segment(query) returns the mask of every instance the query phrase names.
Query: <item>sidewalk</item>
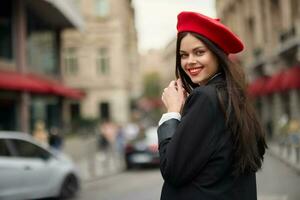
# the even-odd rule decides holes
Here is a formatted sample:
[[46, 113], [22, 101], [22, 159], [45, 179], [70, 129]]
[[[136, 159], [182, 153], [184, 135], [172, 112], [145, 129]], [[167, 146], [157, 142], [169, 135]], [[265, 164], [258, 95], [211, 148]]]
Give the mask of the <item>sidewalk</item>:
[[300, 173], [300, 164], [299, 160], [297, 163], [297, 154], [295, 148], [290, 147], [289, 149], [287, 146], [282, 146], [275, 142], [270, 142], [268, 143], [269, 151], [272, 155], [276, 157], [284, 163], [295, 170], [299, 175]]
[[107, 155], [106, 153], [102, 152], [97, 149], [97, 138], [93, 136], [86, 137], [78, 136], [74, 136], [65, 140], [64, 147], [64, 152], [71, 157], [77, 166], [80, 174], [82, 181], [90, 181], [114, 174], [118, 173], [124, 169], [124, 165], [121, 160], [121, 158], [112, 154]]
[[256, 175], [258, 200], [300, 200], [300, 192], [299, 188], [300, 182], [300, 176], [297, 175], [296, 171], [277, 158], [270, 154], [270, 150], [267, 150], [265, 155], [263, 164], [262, 169], [258, 171]]

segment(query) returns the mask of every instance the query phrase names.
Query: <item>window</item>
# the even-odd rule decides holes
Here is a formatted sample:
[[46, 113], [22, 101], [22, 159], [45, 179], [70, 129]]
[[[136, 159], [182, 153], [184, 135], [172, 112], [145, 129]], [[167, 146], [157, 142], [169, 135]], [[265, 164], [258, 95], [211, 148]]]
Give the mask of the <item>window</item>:
[[95, 11], [96, 15], [100, 17], [104, 17], [108, 16], [109, 12], [109, 0], [95, 0]]
[[65, 51], [64, 58], [65, 70], [66, 74], [71, 75], [75, 75], [77, 74], [79, 70], [77, 56], [77, 49], [75, 48], [67, 48]]
[[35, 31], [36, 27], [32, 27], [30, 26], [28, 38], [27, 43], [27, 54], [28, 66], [32, 71], [41, 72], [45, 74], [58, 74], [57, 57], [57, 50], [55, 42], [55, 35], [54, 31], [40, 31], [36, 30]]
[[45, 150], [33, 144], [26, 141], [14, 139], [15, 140], [11, 140], [17, 152], [19, 157], [32, 158], [37, 158], [48, 159], [50, 156], [50, 154]]
[[1, 59], [12, 60], [13, 58], [13, 52], [12, 31], [12, 12], [11, 14], [12, 8], [12, 3], [9, 1], [3, 1], [1, 2], [0, 11], [0, 57]]
[[59, 62], [59, 58], [58, 53], [59, 55], [58, 31], [51, 26], [47, 25], [46, 21], [42, 20], [40, 16], [35, 12], [28, 7], [26, 7], [27, 32], [26, 37], [27, 35], [26, 42], [27, 52], [26, 52], [28, 68], [31, 70], [29, 71], [39, 72], [43, 74], [56, 75], [59, 73], [60, 69], [58, 64]]
[[0, 139], [0, 156], [5, 156], [6, 157], [10, 156], [10, 153], [7, 147], [4, 139]]
[[79, 119], [80, 117], [80, 107], [79, 103], [73, 103], [70, 105], [71, 121], [75, 121]]
[[108, 102], [101, 102], [99, 106], [100, 116], [101, 120], [110, 120], [110, 106]]
[[109, 62], [109, 53], [107, 48], [100, 48], [98, 52], [97, 59], [96, 58], [97, 73], [102, 75], [106, 75], [109, 74], [110, 69]]

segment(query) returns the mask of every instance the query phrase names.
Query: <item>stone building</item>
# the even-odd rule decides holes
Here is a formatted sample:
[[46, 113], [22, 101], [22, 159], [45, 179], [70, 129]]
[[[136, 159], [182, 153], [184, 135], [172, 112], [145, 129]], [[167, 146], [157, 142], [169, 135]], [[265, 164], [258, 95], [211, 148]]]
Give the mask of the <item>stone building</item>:
[[164, 75], [164, 81], [165, 85], [169, 84], [170, 81], [176, 79], [175, 74], [176, 53], [176, 38], [173, 38], [166, 46], [164, 49], [164, 56], [163, 54], [165, 64]]
[[98, 119], [102, 120], [107, 119], [120, 123], [125, 123], [130, 117], [130, 109], [131, 101], [139, 95], [141, 86], [140, 81], [137, 46], [137, 36], [134, 21], [135, 14], [130, 0], [76, 0], [77, 7], [82, 14], [85, 21], [85, 29], [82, 31], [69, 30], [64, 32], [63, 41], [64, 54], [63, 57], [63, 64], [64, 68], [63, 73], [65, 82], [70, 86], [84, 90], [86, 95], [84, 99], [79, 103], [70, 101], [69, 104], [72, 114], [71, 118], [80, 118]]
[[65, 105], [68, 99], [77, 99], [81, 97], [80, 92], [67, 87], [62, 83], [60, 59], [61, 51], [61, 31], [66, 28], [75, 28], [82, 29], [84, 24], [80, 15], [68, 0], [63, 1], [29, 0], [3, 0], [0, 4], [0, 130], [15, 130], [29, 132], [32, 130], [38, 121], [43, 121], [47, 128], [55, 127], [62, 128], [68, 125], [67, 112]]
[[216, 4], [217, 14], [221, 21], [233, 29], [241, 38], [244, 41], [246, 48], [241, 54], [237, 56], [246, 70], [249, 81], [249, 93], [253, 96], [261, 118], [264, 124], [273, 130], [274, 135], [280, 133], [280, 125], [279, 120], [285, 115], [289, 120], [296, 119], [300, 120], [300, 80], [300, 64], [300, 4], [299, 0], [255, 0], [251, 1], [243, 0], [216, 0]]

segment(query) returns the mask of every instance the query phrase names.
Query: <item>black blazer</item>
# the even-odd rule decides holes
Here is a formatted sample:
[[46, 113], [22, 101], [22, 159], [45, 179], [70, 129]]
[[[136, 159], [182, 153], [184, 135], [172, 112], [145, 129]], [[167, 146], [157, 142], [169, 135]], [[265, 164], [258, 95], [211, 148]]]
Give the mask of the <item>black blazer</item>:
[[256, 200], [257, 198], [255, 173], [245, 174], [235, 178], [232, 174], [233, 170], [233, 144], [230, 131], [226, 128], [224, 112], [218, 101], [217, 92], [217, 86], [221, 84], [225, 84], [224, 78], [220, 75], [212, 79], [206, 86], [200, 86], [193, 90], [187, 99], [183, 109], [181, 121], [174, 119], [170, 119], [159, 126], [158, 130], [160, 161], [160, 169], [164, 180], [164, 184], [162, 189], [161, 200]]

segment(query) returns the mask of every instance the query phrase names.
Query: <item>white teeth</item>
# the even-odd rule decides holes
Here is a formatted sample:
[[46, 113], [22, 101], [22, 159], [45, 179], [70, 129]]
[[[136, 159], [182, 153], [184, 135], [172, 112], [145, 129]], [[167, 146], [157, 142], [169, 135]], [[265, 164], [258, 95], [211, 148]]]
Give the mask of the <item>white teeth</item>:
[[200, 70], [200, 68], [193, 68], [195, 69], [190, 69], [190, 72], [193, 72], [191, 73], [196, 72]]

